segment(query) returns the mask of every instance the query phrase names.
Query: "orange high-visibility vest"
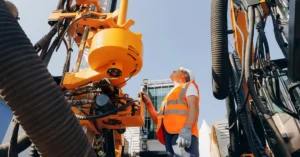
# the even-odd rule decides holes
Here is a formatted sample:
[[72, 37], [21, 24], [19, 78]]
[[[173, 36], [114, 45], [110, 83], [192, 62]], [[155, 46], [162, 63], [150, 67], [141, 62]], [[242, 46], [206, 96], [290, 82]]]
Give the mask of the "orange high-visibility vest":
[[[188, 87], [192, 82], [196, 87], [198, 92], [197, 115], [198, 118], [199, 114], [199, 103], [200, 99], [199, 90], [197, 85], [194, 81], [182, 84], [177, 87], [170, 93], [168, 97], [166, 96], [162, 102], [159, 113], [157, 117], [157, 126], [156, 130], [157, 138], [162, 144], [165, 144], [163, 130], [162, 125], [164, 125], [164, 129], [170, 134], [179, 134], [180, 132], [183, 128], [187, 120], [188, 116], [188, 112], [189, 110], [186, 98], [186, 92]], [[199, 137], [197, 122], [198, 124], [197, 120], [193, 125], [191, 129], [191, 134], [197, 137]]]

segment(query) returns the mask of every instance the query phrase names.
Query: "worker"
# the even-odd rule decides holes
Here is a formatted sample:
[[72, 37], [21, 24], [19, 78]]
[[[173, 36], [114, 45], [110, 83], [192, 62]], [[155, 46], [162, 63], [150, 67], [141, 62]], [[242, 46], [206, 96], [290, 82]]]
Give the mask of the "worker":
[[17, 7], [11, 2], [7, 0], [5, 0], [5, 2], [7, 6], [11, 12], [14, 17], [18, 20], [19, 20], [19, 13]]
[[197, 122], [199, 114], [199, 106], [200, 98], [198, 86], [195, 82], [195, 77], [193, 73], [189, 70], [181, 67], [179, 70], [173, 72], [170, 77], [174, 83], [174, 87], [167, 95], [163, 100], [159, 112], [156, 111], [149, 97], [146, 93], [143, 93], [143, 99], [150, 116], [156, 125], [156, 130], [157, 138], [161, 143], [165, 145], [168, 156], [188, 156], [197, 157], [199, 156], [198, 127]]

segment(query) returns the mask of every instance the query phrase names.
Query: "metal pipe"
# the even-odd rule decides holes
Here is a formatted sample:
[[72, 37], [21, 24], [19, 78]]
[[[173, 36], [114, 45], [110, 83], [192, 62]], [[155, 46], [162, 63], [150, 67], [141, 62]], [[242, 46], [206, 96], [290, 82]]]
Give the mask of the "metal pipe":
[[121, 0], [120, 4], [119, 15], [117, 23], [118, 25], [122, 25], [126, 22], [127, 14], [128, 4], [128, 0]]
[[79, 49], [77, 60], [76, 59], [76, 64], [74, 68], [74, 72], [78, 72], [80, 67], [84, 51], [86, 45], [86, 41], [88, 36], [89, 31], [89, 27], [87, 26], [85, 26], [84, 29], [84, 33], [83, 33]]

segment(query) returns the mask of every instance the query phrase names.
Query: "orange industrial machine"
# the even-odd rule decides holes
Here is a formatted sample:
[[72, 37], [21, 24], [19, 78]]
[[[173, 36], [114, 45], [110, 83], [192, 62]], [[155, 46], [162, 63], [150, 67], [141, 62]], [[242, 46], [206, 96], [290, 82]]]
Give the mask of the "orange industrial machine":
[[[26, 63], [25, 69], [30, 65], [43, 66], [48, 64], [54, 51], [58, 49], [61, 44], [65, 44], [67, 51], [67, 57], [64, 66], [62, 77], [53, 77], [63, 94], [64, 100], [59, 96], [60, 92], [56, 91], [50, 95], [46, 94], [55, 89], [47, 86], [53, 85], [49, 79], [41, 79], [49, 82], [39, 87], [39, 81], [27, 90], [36, 89], [34, 93], [27, 91], [28, 94], [41, 92], [41, 99], [33, 99], [36, 103], [46, 104], [46, 101], [55, 95], [57, 99], [47, 103], [43, 108], [48, 105], [50, 108], [54, 107], [53, 111], [39, 113], [40, 116], [54, 117], [58, 118], [58, 115], [50, 115], [50, 113], [60, 114], [61, 124], [56, 120], [52, 119], [52, 123], [38, 129], [40, 131], [28, 131], [32, 127], [32, 123], [23, 123], [24, 117], [17, 116], [19, 112], [15, 112], [17, 119], [16, 123], [21, 124], [28, 135], [22, 138], [28, 139], [27, 144], [32, 142], [33, 154], [38, 155], [37, 151], [43, 156], [81, 156], [80, 154], [87, 156], [104, 156], [108, 157], [121, 156], [124, 145], [124, 138], [123, 134], [127, 127], [140, 126], [144, 126], [144, 107], [143, 103], [130, 97], [121, 90], [126, 85], [126, 81], [139, 73], [143, 65], [143, 50], [142, 35], [128, 30], [134, 24], [133, 20], [127, 18], [128, 0], [120, 0], [120, 7], [116, 11], [117, 0], [60, 0], [56, 10], [52, 12], [48, 20], [52, 27], [49, 33], [34, 45], [35, 52], [38, 53], [44, 64], [36, 63]], [[78, 124], [74, 122], [73, 115], [70, 115], [68, 107], [63, 104], [56, 104], [59, 103], [67, 102], [74, 114], [88, 139], [89, 144], [86, 144], [85, 137], [81, 135], [82, 130], [76, 130]], [[70, 64], [70, 59], [73, 51], [72, 46], [73, 44], [77, 45], [79, 50], [74, 68], [71, 71]], [[15, 30], [20, 30], [20, 29], [15, 19], [5, 18], [1, 18], [0, 22], [11, 23]], [[21, 143], [10, 144], [10, 148], [18, 147], [14, 151], [7, 153], [9, 154], [19, 153]], [[1, 17], [11, 17], [3, 3], [1, 2], [2, 11]], [[28, 115], [26, 119], [46, 119], [33, 116], [42, 109], [38, 109]], [[0, 155], [6, 156], [8, 147], [4, 145], [0, 149]], [[1, 90], [4, 97], [9, 105], [19, 103], [9, 103], [9, 99], [5, 90]], [[32, 78], [35, 70], [22, 76]], [[17, 52], [29, 51], [34, 50], [29, 46]], [[41, 127], [47, 122], [36, 122], [36, 127]], [[45, 77], [49, 75], [41, 73], [34, 75], [36, 77]], [[42, 136], [42, 132], [44, 132], [45, 137], [34, 135], [39, 132]], [[52, 135], [45, 132], [44, 128], [48, 128]], [[95, 153], [88, 151], [91, 145]], [[25, 44], [18, 44], [12, 47], [16, 48]], [[20, 41], [20, 36], [17, 40], [12, 39], [8, 41]], [[5, 49], [1, 57], [5, 57], [8, 53], [4, 53]], [[22, 55], [25, 56], [33, 53], [27, 52]], [[1, 80], [6, 77], [1, 73]], [[12, 107], [13, 112], [19, 108]], [[79, 148], [77, 142], [83, 145]], [[60, 127], [60, 131], [54, 131]], [[6, 49], [11, 52], [13, 49]], [[2, 25], [1, 30], [6, 25]], [[16, 37], [15, 34], [9, 36]], [[56, 39], [52, 39], [56, 34]], [[1, 85], [1, 89], [6, 88]], [[20, 61], [20, 65], [24, 62]], [[12, 139], [16, 139], [15, 135]], [[40, 107], [35, 106], [36, 109]], [[56, 125], [56, 127], [49, 128]]]
[[[213, 94], [215, 98], [221, 100], [226, 99], [230, 138], [230, 143], [228, 146], [228, 155], [233, 157], [254, 155], [256, 157], [267, 157], [271, 156], [280, 157], [295, 157], [300, 155], [299, 117], [300, 95], [299, 85], [300, 77], [300, 57], [299, 41], [299, 37], [300, 5], [299, 1], [279, 0], [212, 0], [211, 17], [212, 70], [213, 84]], [[266, 20], [269, 15], [273, 23], [273, 30], [266, 31], [273, 31], [277, 42], [285, 57], [283, 59], [271, 60], [271, 56], [272, 52], [269, 46], [265, 30]], [[233, 34], [234, 44], [234, 51], [228, 54], [228, 36]], [[232, 30], [228, 30], [227, 22], [228, 2], [230, 2], [229, 6], [232, 28]]]
[[[143, 105], [124, 94], [121, 89], [126, 85], [126, 79], [134, 76], [139, 73], [143, 65], [143, 44], [141, 40], [142, 34], [132, 32], [128, 29], [135, 23], [132, 19], [126, 20], [128, 0], [121, 0], [119, 9], [112, 12], [104, 12], [99, 2], [95, 0], [78, 0], [73, 4], [69, 3], [68, 6], [75, 6], [81, 9], [76, 11], [64, 12], [55, 10], [50, 16], [49, 21], [52, 23], [56, 21], [71, 20], [64, 32], [68, 36], [72, 37], [79, 48], [78, 56], [73, 71], [66, 71], [63, 76], [60, 86], [63, 90], [66, 98], [72, 108], [81, 125], [86, 128], [86, 132], [93, 146], [100, 149], [106, 145], [111, 148], [101, 150], [106, 153], [106, 156], [120, 156], [122, 145], [123, 135], [126, 127], [139, 126], [144, 126], [144, 110]], [[89, 67], [81, 68], [85, 54]], [[107, 139], [104, 143], [98, 141], [103, 137]]]

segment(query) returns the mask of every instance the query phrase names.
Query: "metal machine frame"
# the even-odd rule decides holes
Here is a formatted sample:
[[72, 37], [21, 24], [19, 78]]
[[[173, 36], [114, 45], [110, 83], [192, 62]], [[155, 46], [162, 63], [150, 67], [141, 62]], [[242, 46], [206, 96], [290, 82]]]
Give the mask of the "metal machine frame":
[[[230, 15], [233, 30], [228, 30], [227, 25], [227, 19], [228, 1], [212, 0], [212, 7], [211, 31], [212, 39], [212, 54], [213, 86], [213, 93], [216, 99], [222, 100], [226, 98], [228, 120], [230, 136], [229, 155], [234, 157], [249, 154], [260, 157], [274, 156], [277, 157], [285, 156], [286, 157], [299, 155], [300, 146], [299, 143], [300, 138], [299, 133], [299, 118], [300, 92], [299, 88], [300, 74], [300, 64], [296, 63], [300, 61], [299, 55], [298, 24], [300, 22], [299, 15], [300, 6], [298, 1], [277, 0], [229, 0]], [[285, 58], [277, 60], [271, 60], [271, 53], [264, 30], [266, 22], [268, 16], [270, 16], [273, 22], [275, 37], [285, 57]], [[234, 52], [228, 54], [228, 35], [233, 34], [234, 40]], [[256, 28], [257, 34], [256, 44], [254, 46], [254, 32]], [[279, 112], [274, 107], [280, 108]], [[283, 81], [284, 76], [287, 81]]]

